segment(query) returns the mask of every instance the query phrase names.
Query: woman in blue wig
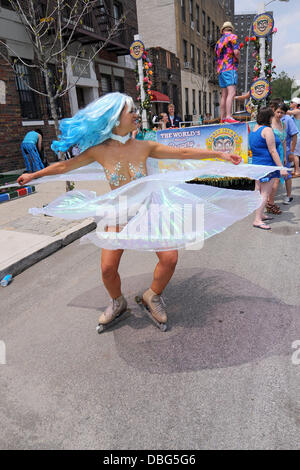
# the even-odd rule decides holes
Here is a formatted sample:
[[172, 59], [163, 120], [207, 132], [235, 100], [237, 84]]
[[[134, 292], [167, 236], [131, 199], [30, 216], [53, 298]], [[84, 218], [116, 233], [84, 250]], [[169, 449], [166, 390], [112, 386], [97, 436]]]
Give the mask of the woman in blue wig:
[[[97, 232], [85, 236], [102, 248], [101, 266], [103, 282], [111, 298], [111, 303], [99, 318], [99, 325], [110, 325], [127, 310], [127, 302], [121, 291], [121, 282], [118, 270], [121, 257], [124, 249], [146, 250], [156, 251], [158, 263], [155, 269], [152, 283], [142, 296], [142, 300], [157, 325], [165, 330], [167, 319], [166, 311], [160, 296], [173, 275], [178, 257], [177, 248], [185, 248], [197, 241], [197, 227], [188, 228], [178, 231], [178, 227], [190, 217], [181, 212], [185, 204], [196, 206], [200, 204], [205, 206], [205, 218], [208, 222], [205, 228], [205, 236], [210, 236], [223, 230], [234, 222], [246, 216], [260, 205], [260, 197], [255, 193], [239, 192], [188, 184], [184, 182], [201, 174], [201, 169], [188, 171], [175, 171], [158, 175], [147, 176], [147, 168], [146, 164], [148, 157], [159, 159], [199, 160], [210, 157], [221, 158], [237, 165], [242, 161], [240, 156], [222, 152], [204, 150], [197, 148], [175, 148], [162, 145], [152, 141], [139, 141], [130, 138], [131, 133], [136, 130], [137, 114], [132, 99], [126, 95], [118, 93], [110, 93], [90, 104], [71, 118], [62, 120], [60, 124], [61, 135], [58, 141], [53, 141], [52, 150], [64, 152], [74, 145], [80, 148], [81, 154], [69, 160], [59, 162], [32, 174], [24, 174], [18, 178], [18, 183], [23, 185], [36, 178], [65, 173], [96, 162], [103, 167], [106, 177], [112, 191], [102, 196], [86, 191], [72, 191], [62, 196], [38, 212], [65, 218], [83, 218], [91, 215], [96, 216], [99, 222]], [[153, 205], [159, 206], [159, 215], [163, 208], [176, 208], [174, 218], [167, 228], [164, 218], [149, 222], [149, 215]], [[235, 165], [218, 163], [226, 166], [222, 174], [234, 174]], [[225, 209], [224, 202], [225, 198], [228, 204]]]

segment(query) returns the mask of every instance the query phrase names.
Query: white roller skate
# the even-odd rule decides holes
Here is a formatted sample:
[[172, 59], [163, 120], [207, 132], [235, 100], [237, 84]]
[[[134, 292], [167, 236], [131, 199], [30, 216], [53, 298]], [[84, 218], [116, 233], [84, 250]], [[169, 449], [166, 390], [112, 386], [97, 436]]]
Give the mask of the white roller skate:
[[99, 319], [99, 323], [96, 330], [99, 334], [118, 323], [122, 319], [124, 319], [128, 317], [127, 313], [130, 313], [130, 311], [127, 307], [127, 302], [124, 296], [122, 295], [116, 299], [111, 299], [110, 303], [104, 312], [100, 315]]
[[150, 287], [142, 296], [136, 296], [135, 300], [140, 307], [144, 308], [148, 316], [159, 329], [164, 332], [167, 330], [167, 315], [164, 301], [161, 295], [156, 294]]

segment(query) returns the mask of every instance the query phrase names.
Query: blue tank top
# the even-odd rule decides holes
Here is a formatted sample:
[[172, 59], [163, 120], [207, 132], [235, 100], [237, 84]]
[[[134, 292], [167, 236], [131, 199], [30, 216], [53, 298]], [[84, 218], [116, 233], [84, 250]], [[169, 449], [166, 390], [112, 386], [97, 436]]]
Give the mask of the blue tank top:
[[36, 144], [38, 142], [39, 134], [37, 132], [33, 131], [29, 131], [25, 136], [23, 140], [23, 143], [30, 144]]
[[[268, 126], [262, 126], [255, 131], [251, 131], [249, 138], [249, 142], [250, 148], [252, 152], [252, 163], [257, 165], [276, 166], [276, 164], [273, 159], [268, 149], [267, 143], [265, 139], [261, 136], [262, 130]], [[278, 136], [274, 134], [276, 147], [278, 153], [280, 152], [280, 148], [281, 142]]]

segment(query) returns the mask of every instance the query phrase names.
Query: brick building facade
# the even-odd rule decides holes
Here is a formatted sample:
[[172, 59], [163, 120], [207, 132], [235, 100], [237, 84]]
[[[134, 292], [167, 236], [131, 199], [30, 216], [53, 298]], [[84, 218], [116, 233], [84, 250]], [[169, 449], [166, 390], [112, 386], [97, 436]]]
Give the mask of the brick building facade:
[[[149, 49], [149, 56], [153, 66], [153, 73], [152, 88], [168, 96], [171, 102], [175, 105], [176, 113], [181, 116], [182, 114], [181, 91], [181, 75], [180, 62], [176, 55], [162, 48], [158, 47]], [[163, 103], [154, 103], [152, 106], [152, 114], [158, 114], [162, 112], [167, 112], [168, 105]]]
[[233, 18], [234, 1], [230, 0], [226, 1], [220, 0], [154, 0], [150, 2], [146, 0], [138, 0], [137, 5], [139, 32], [147, 48], [160, 47], [174, 54], [179, 59], [181, 72], [181, 89], [182, 117], [189, 121], [198, 121], [200, 115], [204, 116], [210, 114], [213, 118], [219, 116], [220, 91], [216, 69], [214, 49], [216, 42], [220, 36], [220, 29], [225, 20]]
[[[88, 14], [87, 19], [82, 26], [77, 28], [73, 44], [68, 48], [66, 69], [69, 83], [76, 85], [58, 102], [57, 109], [61, 118], [73, 115], [77, 110], [103, 94], [112, 91], [119, 91], [128, 93], [136, 99], [136, 82], [134, 70], [135, 64], [129, 57], [129, 47], [137, 30], [136, 2], [131, 0], [99, 0], [99, 5]], [[38, 127], [43, 131], [45, 152], [49, 162], [56, 160], [56, 156], [50, 148], [51, 143], [55, 136], [55, 131], [47, 99], [32, 92], [25, 86], [23, 81], [19, 80], [10, 66], [6, 64], [4, 60], [0, 60], [0, 172], [13, 171], [24, 167], [20, 145], [26, 133]], [[35, 64], [35, 57], [31, 43], [17, 15], [11, 8], [8, 0], [0, 0], [0, 37], [17, 55], [29, 63]], [[81, 65], [87, 65], [84, 59], [77, 61], [75, 67], [73, 59], [78, 49], [83, 43], [87, 49], [106, 38], [108, 29], [126, 12], [126, 22], [120, 28], [86, 70], [77, 83]], [[22, 76], [28, 79], [30, 83], [43, 88], [43, 81], [41, 73], [37, 70], [34, 74], [31, 69], [22, 65]], [[1, 51], [4, 55], [8, 54], [7, 50], [3, 45]], [[37, 5], [43, 4], [47, 0], [37, 0]]]

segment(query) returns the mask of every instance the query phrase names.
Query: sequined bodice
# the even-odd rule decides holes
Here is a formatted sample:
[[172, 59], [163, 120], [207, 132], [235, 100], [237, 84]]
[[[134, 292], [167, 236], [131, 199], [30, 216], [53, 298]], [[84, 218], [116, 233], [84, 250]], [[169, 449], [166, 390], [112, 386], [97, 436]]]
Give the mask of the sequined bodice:
[[[120, 186], [124, 182], [128, 181], [128, 177], [122, 172], [122, 166], [121, 162], [117, 162], [113, 170], [111, 171], [106, 168], [104, 170], [107, 179], [110, 185], [116, 187]], [[142, 161], [137, 166], [130, 162], [128, 162], [129, 178], [130, 181], [147, 176], [146, 170]]]

